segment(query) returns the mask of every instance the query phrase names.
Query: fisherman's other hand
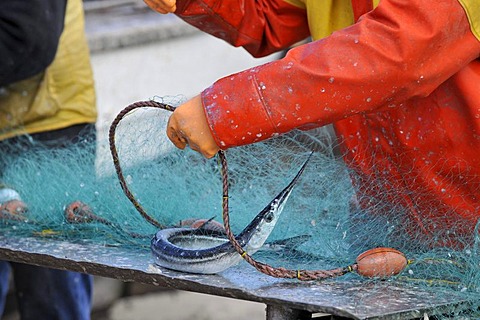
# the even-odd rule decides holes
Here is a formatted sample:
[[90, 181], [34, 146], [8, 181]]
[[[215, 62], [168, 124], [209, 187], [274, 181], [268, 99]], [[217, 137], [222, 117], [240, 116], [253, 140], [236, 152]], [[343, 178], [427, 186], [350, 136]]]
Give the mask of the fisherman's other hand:
[[210, 131], [202, 104], [201, 96], [198, 95], [177, 108], [170, 117], [167, 126], [167, 135], [174, 145], [183, 150], [188, 143], [191, 149], [201, 153], [205, 158], [211, 158], [220, 150], [215, 141]]
[[172, 13], [175, 12], [176, 8], [176, 0], [144, 0], [145, 3], [152, 9], [162, 14]]

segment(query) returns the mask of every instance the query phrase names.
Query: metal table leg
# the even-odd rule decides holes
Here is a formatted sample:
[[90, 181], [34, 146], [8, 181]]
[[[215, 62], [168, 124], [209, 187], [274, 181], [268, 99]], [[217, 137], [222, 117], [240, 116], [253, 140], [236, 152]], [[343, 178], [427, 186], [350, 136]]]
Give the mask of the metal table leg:
[[311, 319], [311, 313], [306, 311], [295, 309], [288, 308], [278, 305], [274, 305], [266, 304], [266, 320], [304, 320]]

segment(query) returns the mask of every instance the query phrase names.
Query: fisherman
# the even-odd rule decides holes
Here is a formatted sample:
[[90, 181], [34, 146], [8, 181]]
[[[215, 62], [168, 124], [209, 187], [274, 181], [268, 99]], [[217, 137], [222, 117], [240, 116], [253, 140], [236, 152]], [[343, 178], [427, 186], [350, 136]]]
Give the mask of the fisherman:
[[[10, 158], [25, 152], [47, 147], [56, 150], [75, 144], [79, 147], [95, 145], [95, 122], [97, 117], [93, 79], [87, 42], [85, 36], [82, 0], [35, 0], [29, 1], [1, 0], [0, 8], [0, 179]], [[66, 319], [77, 320], [90, 319], [92, 290], [92, 276], [85, 274], [4, 261], [0, 261], [0, 316], [3, 312], [12, 274], [21, 319]], [[3, 186], [0, 182], [0, 218], [5, 219], [25, 214], [27, 205], [21, 201], [22, 190], [16, 185]], [[91, 154], [92, 169], [94, 165], [94, 154]]]
[[480, 5], [475, 0], [445, 0], [433, 2], [418, 0], [349, 1], [283, 0], [256, 1], [144, 0], [150, 7], [163, 14], [174, 13], [186, 22], [235, 46], [240, 46], [258, 58], [284, 49], [310, 36], [314, 41], [292, 48], [284, 58], [224, 77], [176, 109], [169, 119], [167, 135], [177, 147], [183, 149], [187, 145], [210, 159], [219, 150], [258, 142], [298, 128], [305, 129], [333, 124], [342, 147], [345, 163], [356, 173], [352, 175], [357, 191], [358, 205], [374, 215], [385, 214], [394, 210], [402, 213], [403, 221], [398, 221], [411, 235], [436, 238], [436, 245], [457, 245], [461, 237], [470, 242], [472, 231], [480, 216], [480, 90]]

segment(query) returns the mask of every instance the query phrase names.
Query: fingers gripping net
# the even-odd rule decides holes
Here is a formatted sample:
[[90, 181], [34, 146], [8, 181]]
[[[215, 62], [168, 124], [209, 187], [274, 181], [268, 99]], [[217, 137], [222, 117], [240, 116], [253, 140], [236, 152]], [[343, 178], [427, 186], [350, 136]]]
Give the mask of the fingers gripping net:
[[[425, 190], [410, 190], [406, 187], [388, 185], [373, 160], [369, 164], [375, 174], [365, 177], [345, 165], [330, 127], [307, 131], [297, 131], [260, 143], [228, 150], [230, 223], [234, 234], [242, 230], [263, 207], [291, 180], [310, 153], [314, 152], [304, 173], [289, 199], [278, 223], [263, 249], [254, 255], [255, 259], [273, 266], [294, 269], [332, 269], [353, 264], [359, 252], [376, 247], [391, 247], [401, 250], [412, 261], [402, 273], [388, 280], [429, 288], [434, 293], [438, 291], [461, 293], [472, 302], [469, 311], [462, 311], [464, 316], [474, 316], [479, 300], [477, 294], [479, 286], [478, 231], [473, 228], [465, 232], [465, 222], [459, 219], [450, 222], [451, 229], [435, 228], [431, 220], [425, 221], [428, 231], [419, 227], [419, 221], [404, 212], [405, 194], [414, 205], [425, 198]], [[53, 151], [40, 146], [15, 157], [6, 157], [2, 180], [4, 184], [18, 191], [28, 208], [24, 219], [16, 220], [4, 218], [0, 221], [1, 233], [7, 235], [45, 237], [118, 246], [143, 246], [148, 255], [151, 236], [159, 229], [139, 214], [123, 193], [114, 168], [107, 136], [100, 131], [96, 144]], [[115, 143], [126, 183], [137, 201], [150, 216], [164, 226], [173, 226], [185, 219], [194, 218], [222, 220], [222, 189], [221, 164], [213, 159], [208, 160], [190, 150], [176, 150], [164, 136], [169, 112], [154, 108], [143, 108], [130, 111], [116, 127]], [[77, 200], [87, 204], [97, 219], [86, 219], [72, 223], [64, 214], [65, 206]], [[327, 281], [348, 281], [352, 279], [371, 282], [387, 280], [363, 279], [354, 272], [340, 278]], [[165, 98], [160, 101], [175, 106], [181, 102], [181, 98]], [[443, 212], [436, 225], [453, 217], [452, 212]], [[477, 180], [463, 172], [465, 183]], [[453, 312], [443, 317], [458, 318], [459, 314]], [[92, 170], [92, 155], [96, 151], [96, 163]], [[478, 186], [472, 186], [470, 192], [479, 194]], [[457, 245], [446, 246], [453, 239]]]

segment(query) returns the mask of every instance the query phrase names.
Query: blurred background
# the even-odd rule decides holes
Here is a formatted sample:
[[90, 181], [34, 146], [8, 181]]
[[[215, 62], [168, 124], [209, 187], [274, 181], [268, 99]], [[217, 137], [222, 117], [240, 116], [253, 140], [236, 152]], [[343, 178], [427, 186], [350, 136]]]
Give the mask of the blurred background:
[[[99, 117], [97, 125], [100, 138], [105, 135], [111, 122], [118, 112], [131, 103], [156, 97], [179, 96], [187, 98], [197, 94], [221, 77], [278, 58], [274, 56], [255, 60], [243, 49], [233, 47], [188, 25], [172, 14], [162, 15], [155, 13], [140, 0], [84, 0], [86, 30], [89, 43], [96, 86]], [[265, 308], [263, 304], [218, 297], [133, 283], [125, 283], [118, 280], [96, 277], [94, 291], [94, 308], [91, 320], [193, 319], [202, 320], [231, 319], [265, 319]], [[19, 319], [13, 297], [9, 296], [6, 312], [3, 319], [10, 320]]]

